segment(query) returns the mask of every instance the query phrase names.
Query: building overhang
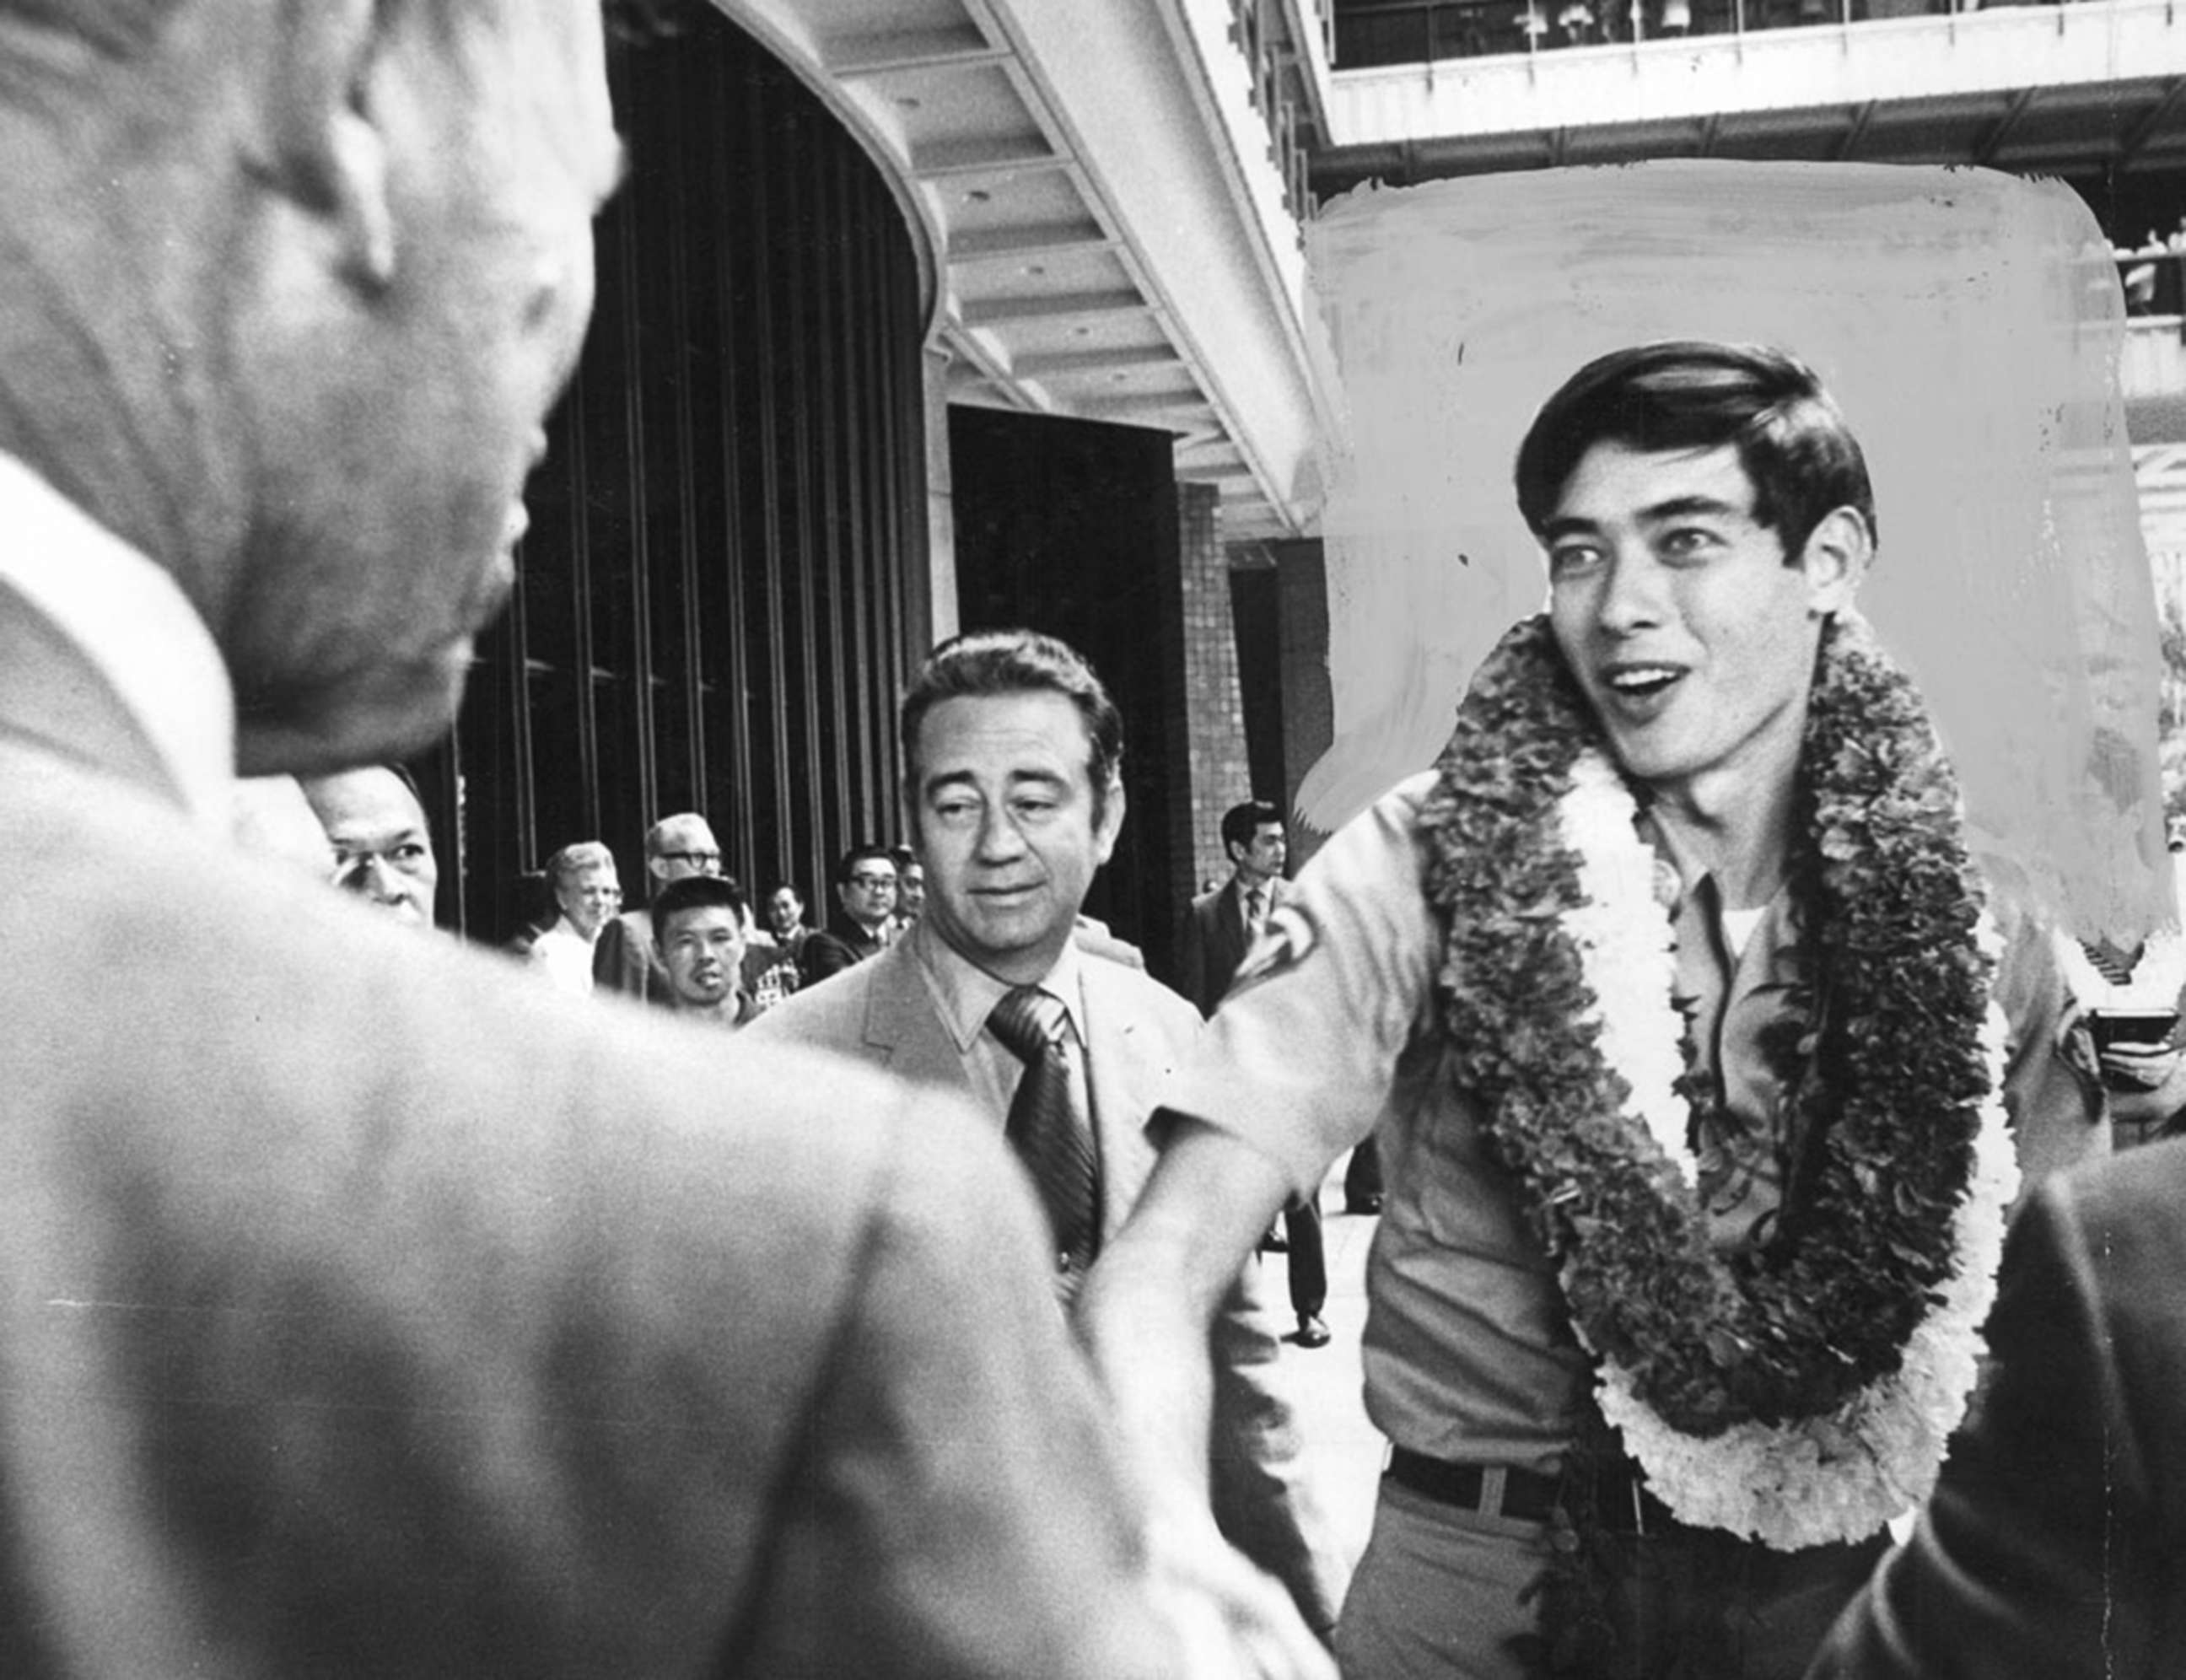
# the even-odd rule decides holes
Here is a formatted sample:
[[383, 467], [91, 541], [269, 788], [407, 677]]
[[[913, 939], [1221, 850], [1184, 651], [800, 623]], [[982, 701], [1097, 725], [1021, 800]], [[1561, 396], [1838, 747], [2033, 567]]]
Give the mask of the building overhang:
[[[1298, 224], [1227, 0], [715, 0], [835, 108], [894, 182], [933, 280], [932, 337], [950, 354], [950, 400], [1157, 428], [1174, 437], [1178, 474], [1220, 489], [1226, 540], [1296, 535], [1318, 518], [1313, 460], [1320, 409], [1303, 331], [1303, 274]], [[1295, 3], [1275, 14], [1295, 29]]]

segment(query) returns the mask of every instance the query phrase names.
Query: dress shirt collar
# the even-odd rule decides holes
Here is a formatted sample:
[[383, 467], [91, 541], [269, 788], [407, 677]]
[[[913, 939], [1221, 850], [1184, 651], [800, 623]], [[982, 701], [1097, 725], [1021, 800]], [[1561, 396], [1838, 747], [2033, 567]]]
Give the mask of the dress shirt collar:
[[[229, 824], [234, 749], [234, 707], [229, 677], [217, 647], [195, 610], [167, 573], [71, 503], [20, 460], [0, 452], [0, 505], [8, 518], [8, 540], [0, 546], [0, 584], [40, 614], [87, 660], [149, 748], [176, 797], [197, 821], [225, 831]], [[57, 720], [39, 711], [36, 694], [9, 692], [6, 673], [0, 671], [0, 724], [18, 716], [48, 738]]]
[[[944, 1024], [960, 1054], [966, 1053], [982, 1033], [995, 1006], [1012, 987], [969, 961], [933, 930], [930, 918], [922, 916], [907, 936], [927, 979]], [[1066, 943], [1054, 966], [1037, 983], [1040, 989], [1057, 998], [1063, 1005], [1079, 1044], [1085, 1043], [1080, 959], [1073, 939]]]

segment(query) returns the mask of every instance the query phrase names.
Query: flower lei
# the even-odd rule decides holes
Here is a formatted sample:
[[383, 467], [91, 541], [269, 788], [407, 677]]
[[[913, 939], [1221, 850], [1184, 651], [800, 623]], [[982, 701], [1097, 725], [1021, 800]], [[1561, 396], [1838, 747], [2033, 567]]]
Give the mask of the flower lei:
[[1634, 827], [1638, 810], [1542, 618], [1516, 626], [1475, 677], [1421, 819], [1431, 855], [1427, 888], [1448, 929], [1440, 983], [1448, 1039], [1499, 1156], [1515, 1173], [1530, 1228], [1556, 1262], [1575, 1333], [1596, 1361], [1596, 1402], [1658, 1496], [1682, 1521], [1750, 1537], [1780, 1549], [1865, 1537], [1928, 1492], [1972, 1387], [2017, 1168], [2000, 1101], [2005, 1027], [1989, 993], [1999, 947], [1964, 843], [1957, 787], [1914, 688], [1848, 614], [1825, 635], [1809, 709], [1789, 873], [1806, 972], [1791, 999], [1792, 1029], [1773, 1035], [1794, 1156], [1774, 1235], [1755, 1253], [1717, 1253], [1699, 1200], [1670, 921], [1654, 894], [1655, 854]]

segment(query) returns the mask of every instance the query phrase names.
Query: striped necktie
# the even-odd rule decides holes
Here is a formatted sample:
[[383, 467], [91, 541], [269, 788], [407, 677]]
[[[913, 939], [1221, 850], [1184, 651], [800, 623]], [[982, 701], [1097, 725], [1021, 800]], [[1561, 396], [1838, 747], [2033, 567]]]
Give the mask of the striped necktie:
[[1266, 892], [1264, 887], [1256, 885], [1247, 889], [1244, 898], [1244, 917], [1246, 944], [1249, 946], [1258, 937], [1263, 927], [1263, 910]]
[[1062, 1003], [1035, 987], [1017, 987], [1006, 993], [989, 1016], [989, 1029], [1026, 1065], [1012, 1101], [1005, 1134], [1031, 1175], [1047, 1212], [1057, 1255], [1057, 1294], [1067, 1307], [1092, 1257], [1097, 1238], [1096, 1162], [1090, 1128], [1074, 1102]]

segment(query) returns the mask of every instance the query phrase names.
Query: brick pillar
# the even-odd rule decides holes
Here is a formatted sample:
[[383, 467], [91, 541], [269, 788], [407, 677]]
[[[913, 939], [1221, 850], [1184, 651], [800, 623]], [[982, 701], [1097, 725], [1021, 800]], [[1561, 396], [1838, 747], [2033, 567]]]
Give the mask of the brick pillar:
[[1186, 904], [1204, 879], [1225, 877], [1230, 869], [1219, 835], [1223, 812], [1253, 796], [1229, 585], [1229, 562], [1220, 538], [1219, 490], [1207, 484], [1178, 483], [1188, 798], [1183, 804], [1191, 830], [1171, 855], [1189, 864], [1189, 877], [1174, 883]]

